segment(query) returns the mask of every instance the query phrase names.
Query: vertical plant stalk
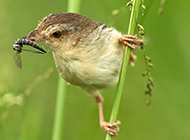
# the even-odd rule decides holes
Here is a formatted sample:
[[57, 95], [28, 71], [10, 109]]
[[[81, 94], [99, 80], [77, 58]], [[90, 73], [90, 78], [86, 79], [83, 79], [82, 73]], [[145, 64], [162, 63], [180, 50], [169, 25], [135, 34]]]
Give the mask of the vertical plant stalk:
[[[57, 92], [57, 96], [56, 101], [54, 124], [53, 129], [52, 140], [63, 140], [64, 124], [64, 115], [65, 109], [66, 93], [67, 85], [66, 81], [65, 81], [59, 76]], [[81, 1], [82, 0], [69, 0], [68, 3], [68, 10], [66, 11], [71, 12], [78, 13], [80, 9]]]
[[[116, 95], [114, 103], [111, 114], [110, 121], [112, 123], [116, 121], [117, 116], [122, 93], [123, 92], [123, 88], [125, 83], [125, 79], [130, 56], [131, 48], [127, 47], [126, 47], [124, 52], [123, 61], [121, 69], [119, 81], [117, 86]], [[128, 32], [129, 35], [133, 35], [135, 31], [135, 27], [136, 27], [139, 10], [140, 8], [141, 0], [133, 0], [133, 5], [132, 7], [130, 21], [129, 25]], [[106, 139], [104, 140], [110, 140], [114, 137], [112, 137], [108, 134], [106, 134]]]
[[68, 0], [68, 7], [67, 12], [79, 13], [80, 11], [81, 0]]
[[67, 86], [65, 81], [59, 76], [58, 82], [57, 93], [56, 101], [55, 110], [54, 124], [53, 129], [52, 140], [61, 140], [62, 138], [62, 134], [64, 131], [63, 132], [64, 120], [65, 105], [66, 97], [66, 90]]

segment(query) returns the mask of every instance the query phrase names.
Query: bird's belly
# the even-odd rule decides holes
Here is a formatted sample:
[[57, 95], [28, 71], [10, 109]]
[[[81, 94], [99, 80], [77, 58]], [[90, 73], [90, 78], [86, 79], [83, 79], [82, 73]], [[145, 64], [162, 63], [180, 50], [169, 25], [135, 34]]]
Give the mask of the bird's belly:
[[88, 56], [88, 59], [82, 59], [84, 60], [78, 59], [64, 59], [63, 57], [57, 58], [57, 54], [56, 57], [54, 54], [55, 63], [59, 73], [61, 77], [71, 84], [83, 87], [87, 86], [91, 86], [98, 89], [105, 88], [115, 85], [118, 81], [123, 54], [123, 50], [118, 50], [114, 52], [107, 52], [100, 56], [95, 56], [96, 55], [100, 55], [96, 53], [92, 55], [94, 56], [93, 57]]

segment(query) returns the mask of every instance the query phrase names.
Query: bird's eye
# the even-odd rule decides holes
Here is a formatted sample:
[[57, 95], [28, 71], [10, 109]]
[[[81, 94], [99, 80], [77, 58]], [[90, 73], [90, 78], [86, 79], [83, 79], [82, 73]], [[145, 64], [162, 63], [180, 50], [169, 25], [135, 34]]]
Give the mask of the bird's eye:
[[52, 37], [59, 38], [61, 36], [61, 32], [59, 31], [54, 32], [52, 35], [54, 36]]

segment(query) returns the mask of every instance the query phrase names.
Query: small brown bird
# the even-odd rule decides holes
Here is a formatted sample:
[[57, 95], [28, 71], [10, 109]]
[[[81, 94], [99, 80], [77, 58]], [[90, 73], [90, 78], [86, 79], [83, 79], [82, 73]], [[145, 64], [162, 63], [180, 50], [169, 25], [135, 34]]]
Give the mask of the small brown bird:
[[[117, 84], [118, 83], [119, 75], [123, 57], [124, 48], [126, 45], [134, 49], [135, 47], [129, 43], [136, 45], [140, 45], [143, 41], [135, 36], [129, 35], [123, 35], [115, 29], [106, 25], [92, 20], [79, 14], [73, 13], [58, 13], [56, 14], [52, 14], [42, 19], [42, 20], [34, 31], [31, 32], [23, 38], [32, 41], [38, 41], [43, 43], [47, 45], [52, 51], [55, 62], [56, 67], [61, 77], [69, 83], [80, 87], [87, 93], [94, 98], [94, 100], [98, 103], [99, 107], [100, 126], [108, 133], [111, 135], [117, 135], [119, 128], [120, 121], [113, 123], [109, 123], [104, 121], [103, 112], [102, 106], [103, 98], [99, 91], [104, 88], [108, 88]], [[130, 64], [132, 65], [136, 57], [131, 53], [130, 58]]]

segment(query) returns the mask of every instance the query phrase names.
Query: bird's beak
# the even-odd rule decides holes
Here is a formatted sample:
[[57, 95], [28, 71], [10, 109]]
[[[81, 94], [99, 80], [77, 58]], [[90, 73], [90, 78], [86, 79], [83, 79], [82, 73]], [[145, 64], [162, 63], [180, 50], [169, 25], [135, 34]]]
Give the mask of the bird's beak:
[[27, 35], [21, 38], [22, 39], [26, 39], [32, 41], [37, 41], [42, 42], [43, 41], [43, 37], [44, 36], [40, 35], [38, 30], [35, 30], [31, 32]]
[[[22, 37], [21, 39], [25, 39], [31, 41], [37, 41], [42, 42], [43, 40], [43, 36], [39, 34], [38, 30], [35, 30], [29, 33], [29, 34]], [[37, 45], [32, 45], [34, 46], [30, 45], [28, 46], [31, 46], [43, 52], [46, 53], [46, 51], [42, 48], [36, 44]]]

